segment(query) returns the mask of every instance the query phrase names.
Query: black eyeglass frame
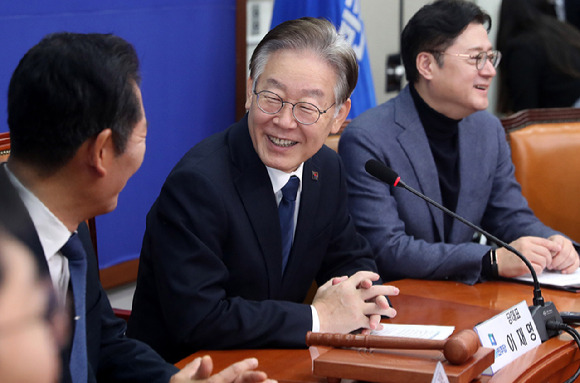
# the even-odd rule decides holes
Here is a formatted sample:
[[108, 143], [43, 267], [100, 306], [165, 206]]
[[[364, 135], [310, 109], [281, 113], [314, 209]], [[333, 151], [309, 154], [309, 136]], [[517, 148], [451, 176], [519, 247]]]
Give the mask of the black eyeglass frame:
[[[335, 102], [328, 107], [328, 108], [324, 110], [320, 110], [320, 108], [313, 104], [309, 102], [302, 101], [295, 103], [290, 102], [285, 100], [280, 96], [272, 91], [264, 90], [258, 92], [254, 89], [253, 92], [257, 98], [257, 105], [260, 110], [264, 113], [270, 115], [274, 115], [279, 113], [283, 108], [286, 103], [292, 105], [292, 115], [295, 120], [299, 123], [303, 125], [312, 125], [318, 122], [322, 114], [324, 114], [336, 104]], [[307, 123], [299, 120], [295, 114], [295, 110], [296, 106], [302, 104], [314, 107], [318, 113], [318, 115], [314, 122]], [[273, 96], [279, 99], [281, 103], [279, 109], [275, 112], [268, 112], [264, 110], [260, 104], [259, 100], [261, 94], [268, 94]]]

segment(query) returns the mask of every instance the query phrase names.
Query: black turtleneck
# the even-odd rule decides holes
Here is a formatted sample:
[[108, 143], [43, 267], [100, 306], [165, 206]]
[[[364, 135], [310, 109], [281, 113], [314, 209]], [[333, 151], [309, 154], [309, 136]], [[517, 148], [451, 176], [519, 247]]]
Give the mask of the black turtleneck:
[[[452, 211], [456, 211], [459, 189], [459, 175], [458, 134], [458, 124], [460, 120], [456, 120], [449, 118], [430, 107], [421, 97], [411, 83], [410, 88], [412, 97], [422, 124], [424, 128], [437, 169], [442, 200], [443, 205]], [[447, 241], [451, 227], [453, 223], [453, 218], [444, 214], [444, 237], [443, 241]]]
[[[437, 169], [443, 205], [452, 211], [456, 211], [460, 183], [459, 176], [458, 131], [458, 124], [461, 120], [454, 120], [438, 112], [429, 106], [420, 96], [412, 84], [410, 84], [410, 91], [420, 119], [425, 131]], [[482, 261], [482, 269], [481, 274], [485, 277], [490, 278], [494, 277], [490, 264], [490, 256], [487, 251], [483, 256]], [[444, 213], [444, 237], [443, 242], [447, 242], [454, 219], [448, 215]]]

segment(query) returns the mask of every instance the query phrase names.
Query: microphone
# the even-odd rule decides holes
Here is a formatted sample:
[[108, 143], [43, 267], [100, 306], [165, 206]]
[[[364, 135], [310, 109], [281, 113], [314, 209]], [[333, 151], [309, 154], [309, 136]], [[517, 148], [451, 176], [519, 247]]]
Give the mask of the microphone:
[[371, 175], [393, 187], [401, 187], [412, 193], [441, 210], [452, 217], [458, 220], [479, 233], [487, 237], [499, 245], [505, 248], [520, 258], [526, 265], [530, 271], [533, 281], [533, 306], [528, 306], [542, 342], [543, 342], [561, 333], [550, 323], [549, 327], [546, 322], [553, 322], [562, 323], [562, 319], [555, 306], [552, 302], [545, 302], [542, 296], [539, 282], [535, 271], [529, 260], [513, 247], [472, 223], [428, 197], [405, 184], [400, 178], [396, 172], [382, 163], [374, 159], [369, 159], [365, 165], [365, 170]]

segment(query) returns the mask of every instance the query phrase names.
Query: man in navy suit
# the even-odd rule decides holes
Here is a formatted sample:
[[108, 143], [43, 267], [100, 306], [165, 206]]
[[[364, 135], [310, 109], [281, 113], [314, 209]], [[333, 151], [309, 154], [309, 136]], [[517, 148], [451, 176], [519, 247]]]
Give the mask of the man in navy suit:
[[367, 160], [376, 159], [390, 166], [409, 185], [513, 246], [529, 259], [537, 273], [547, 269], [571, 273], [578, 269], [578, 253], [569, 239], [542, 224], [530, 210], [514, 177], [514, 169], [504, 131], [499, 120], [484, 110], [488, 107], [488, 91], [501, 57], [500, 52], [493, 50], [486, 32], [491, 24], [491, 17], [470, 1], [443, 0], [425, 6], [413, 16], [403, 31], [401, 41], [402, 56], [409, 85], [395, 98], [364, 113], [352, 121], [341, 136], [339, 150], [348, 174], [349, 203], [358, 229], [369, 241], [375, 252], [380, 273], [385, 280], [405, 278], [436, 279], [452, 279], [471, 284], [484, 279], [518, 276], [530, 272], [521, 260], [504, 248], [493, 249], [489, 246], [472, 242], [474, 231], [401, 188], [390, 187], [363, 171]]
[[[169, 361], [175, 361], [199, 349], [305, 347], [305, 335], [310, 330], [346, 333], [361, 329], [367, 332], [380, 326], [380, 315], [395, 316], [385, 296], [398, 293], [396, 287], [373, 284], [378, 278], [374, 257], [366, 240], [357, 234], [347, 208], [344, 170], [337, 153], [323, 145], [327, 136], [339, 130], [350, 109], [350, 96], [356, 84], [358, 69], [354, 52], [329, 21], [305, 18], [282, 23], [267, 34], [257, 47], [251, 59], [246, 99], [247, 115], [227, 129], [203, 141], [191, 149], [173, 169], [148, 215], [131, 318], [127, 333], [148, 343]], [[287, 260], [283, 254], [281, 215], [284, 185], [297, 178], [299, 182], [293, 215], [292, 239]], [[311, 306], [303, 303], [314, 280], [319, 286]]]
[[[260, 382], [266, 379], [265, 373], [250, 371], [258, 365], [254, 358], [242, 361], [211, 377], [212, 360], [207, 357], [195, 360], [181, 371], [166, 362], [146, 344], [126, 337], [124, 321], [115, 317], [98, 277], [98, 267], [85, 220], [111, 211], [116, 207], [117, 198], [127, 181], [141, 165], [144, 156], [147, 127], [139, 85], [139, 62], [133, 46], [114, 35], [60, 33], [46, 36], [22, 58], [11, 79], [8, 95], [8, 119], [11, 141], [11, 154], [7, 164], [0, 165], [0, 224], [31, 249], [43, 276], [50, 276], [61, 303], [72, 300], [68, 282], [77, 279], [62, 249], [71, 236], [79, 235], [82, 244], [76, 253], [86, 255], [86, 277], [85, 312], [76, 312], [71, 324], [73, 334], [79, 335], [79, 320], [86, 322], [85, 344], [86, 352], [71, 353], [72, 344], [68, 344], [63, 351], [62, 382], [189, 382], [207, 379], [209, 383], [246, 382]], [[78, 380], [76, 372], [80, 365], [86, 365], [83, 377]], [[68, 363], [79, 355], [85, 355], [76, 362]]]

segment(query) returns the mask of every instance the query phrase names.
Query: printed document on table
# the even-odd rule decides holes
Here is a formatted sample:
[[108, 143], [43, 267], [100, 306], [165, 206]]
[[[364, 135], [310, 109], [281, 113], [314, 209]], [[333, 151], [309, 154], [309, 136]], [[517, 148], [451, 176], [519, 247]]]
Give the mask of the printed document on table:
[[[577, 269], [574, 273], [570, 274], [563, 274], [557, 271], [543, 271], [541, 274], [537, 275], [539, 283], [542, 285], [547, 286], [562, 288], [573, 291], [580, 290], [580, 269]], [[532, 283], [533, 281], [531, 274], [527, 274], [522, 276], [514, 278], [518, 280]]]
[[399, 337], [414, 338], [424, 339], [443, 340], [448, 338], [453, 332], [455, 328], [454, 326], [419, 325], [392, 324], [382, 323], [383, 329], [376, 331], [372, 331], [371, 335]]

